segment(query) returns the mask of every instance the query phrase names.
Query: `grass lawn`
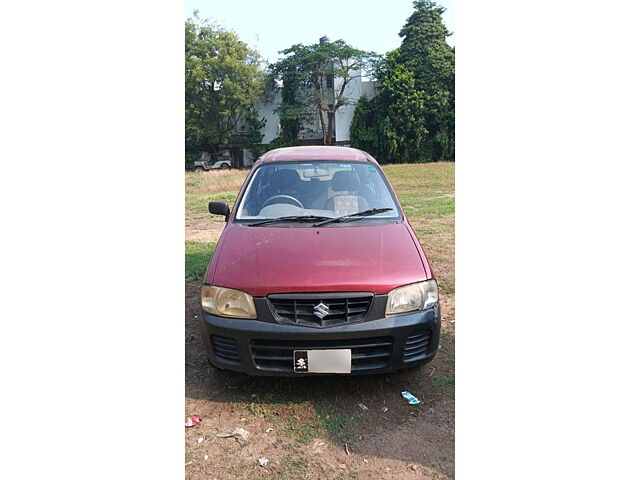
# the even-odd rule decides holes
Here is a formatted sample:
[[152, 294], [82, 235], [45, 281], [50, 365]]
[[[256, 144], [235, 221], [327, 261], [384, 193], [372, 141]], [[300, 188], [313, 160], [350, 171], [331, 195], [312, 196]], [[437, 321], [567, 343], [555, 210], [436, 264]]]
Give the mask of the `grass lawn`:
[[187, 241], [185, 244], [185, 272], [186, 276], [202, 278], [206, 272], [210, 259], [216, 246], [216, 242], [201, 242]]

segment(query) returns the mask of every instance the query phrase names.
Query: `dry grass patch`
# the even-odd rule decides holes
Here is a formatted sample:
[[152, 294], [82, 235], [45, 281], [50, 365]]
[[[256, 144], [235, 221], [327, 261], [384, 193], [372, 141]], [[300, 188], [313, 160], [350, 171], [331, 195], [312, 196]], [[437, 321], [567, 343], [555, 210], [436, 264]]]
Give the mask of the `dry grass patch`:
[[453, 189], [455, 173], [455, 163], [443, 162], [441, 163], [384, 165], [383, 169], [391, 181], [396, 192], [408, 189], [417, 189], [434, 193], [452, 193]]
[[249, 170], [237, 170], [225, 170], [197, 172], [186, 172], [185, 179], [185, 189], [187, 194], [208, 194], [226, 191], [238, 192]]

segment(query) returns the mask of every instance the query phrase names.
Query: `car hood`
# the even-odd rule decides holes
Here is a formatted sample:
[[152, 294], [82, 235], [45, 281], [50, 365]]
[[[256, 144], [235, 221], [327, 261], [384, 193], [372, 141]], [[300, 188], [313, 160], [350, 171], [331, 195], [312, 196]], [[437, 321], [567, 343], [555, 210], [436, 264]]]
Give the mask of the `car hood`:
[[417, 247], [409, 231], [409, 227], [403, 223], [381, 225], [306, 227], [252, 227], [229, 224], [223, 233], [206, 278], [206, 283], [242, 290], [254, 296], [265, 296], [271, 293], [345, 291], [362, 291], [385, 294], [395, 287], [423, 280], [428, 277]]

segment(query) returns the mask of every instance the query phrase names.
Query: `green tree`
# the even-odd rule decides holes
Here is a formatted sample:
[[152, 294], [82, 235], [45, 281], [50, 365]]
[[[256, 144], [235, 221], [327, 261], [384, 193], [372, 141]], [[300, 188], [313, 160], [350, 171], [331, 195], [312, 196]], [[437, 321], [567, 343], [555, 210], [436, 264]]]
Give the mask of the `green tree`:
[[442, 20], [443, 8], [428, 0], [416, 0], [414, 4], [415, 9], [400, 32], [400, 36], [404, 37], [401, 46], [388, 54], [380, 64], [376, 74], [379, 79], [379, 94], [370, 101], [363, 100], [357, 105], [351, 131], [351, 139], [354, 146], [368, 150], [381, 161], [403, 162], [455, 160], [454, 122], [455, 118], [454, 79], [455, 52], [445, 41], [449, 34]]
[[446, 42], [446, 38], [450, 35], [442, 19], [444, 8], [429, 0], [414, 0], [414, 11], [398, 34], [404, 39], [398, 51], [398, 63], [404, 65], [413, 72], [416, 89], [423, 92], [427, 111], [424, 117], [424, 128], [429, 132], [419, 152], [420, 160], [454, 160], [454, 140], [455, 98], [454, 94], [455, 72], [455, 53], [452, 47]]
[[255, 108], [250, 108], [241, 127], [241, 132], [238, 136], [241, 143], [247, 144], [250, 146], [249, 150], [253, 158], [256, 159], [262, 155], [267, 150], [262, 145], [263, 134], [262, 130], [266, 124], [266, 119], [259, 116]]
[[378, 104], [381, 96], [377, 96], [370, 100], [363, 96], [357, 101], [350, 128], [350, 137], [352, 146], [370, 153], [380, 161], [386, 160], [387, 156], [381, 153], [383, 149], [378, 144], [377, 140], [380, 139], [379, 130], [377, 119], [379, 114], [383, 109]]
[[249, 48], [235, 34], [205, 20], [200, 19], [196, 10], [193, 18], [188, 19], [185, 24], [185, 142], [187, 154], [192, 154], [201, 150], [215, 151], [228, 143], [234, 131], [245, 121], [248, 129], [245, 136], [255, 141], [256, 135], [251, 129], [260, 124], [252, 109], [262, 90], [263, 81], [259, 66], [260, 57], [257, 52]]
[[313, 119], [313, 114], [302, 93], [300, 86], [306, 74], [294, 61], [281, 61], [269, 67], [270, 72], [268, 77], [269, 91], [275, 95], [276, 89], [281, 93], [281, 99], [275, 111], [278, 115], [280, 126], [280, 135], [270, 143], [270, 148], [279, 148], [297, 145], [298, 135], [303, 126], [304, 122]]
[[278, 110], [283, 128], [283, 135], [290, 141], [295, 141], [304, 121], [311, 118], [318, 118], [322, 128], [324, 144], [330, 145], [334, 143], [333, 134], [336, 111], [351, 102], [346, 93], [349, 83], [367, 73], [372, 63], [378, 56], [374, 53], [357, 49], [347, 44], [342, 39], [334, 42], [327, 41], [311, 45], [296, 44], [280, 52], [286, 56], [281, 60], [269, 66], [274, 80], [282, 83], [282, 103]]

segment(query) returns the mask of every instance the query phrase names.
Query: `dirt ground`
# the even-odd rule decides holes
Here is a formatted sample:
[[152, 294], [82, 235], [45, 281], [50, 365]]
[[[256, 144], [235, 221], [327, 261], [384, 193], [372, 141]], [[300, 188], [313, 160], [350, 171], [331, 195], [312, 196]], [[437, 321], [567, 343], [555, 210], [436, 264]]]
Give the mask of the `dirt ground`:
[[[214, 369], [208, 364], [198, 327], [200, 279], [185, 279], [186, 416], [198, 415], [204, 420], [200, 425], [185, 429], [185, 472], [188, 479], [406, 479], [424, 478], [437, 479], [454, 479], [454, 359], [455, 303], [453, 285], [453, 251], [452, 234], [428, 231], [441, 219], [434, 219], [428, 223], [412, 222], [416, 231], [422, 230], [436, 240], [423, 245], [439, 279], [442, 310], [441, 347], [434, 360], [426, 365], [392, 374], [347, 377], [341, 376], [313, 376], [297, 378], [252, 377], [244, 374]], [[216, 242], [224, 224], [187, 213], [186, 240]], [[218, 438], [216, 434], [242, 428], [250, 433], [244, 445], [233, 438]], [[415, 406], [409, 405], [401, 395], [406, 389], [423, 402]], [[267, 466], [260, 466], [260, 458], [268, 459]]]
[[[200, 425], [186, 429], [186, 476], [190, 479], [288, 478], [402, 479], [425, 478], [440, 479], [454, 477], [454, 386], [446, 382], [453, 374], [454, 337], [450, 329], [454, 316], [452, 295], [442, 295], [443, 323], [442, 347], [433, 361], [421, 367], [394, 374], [350, 377], [262, 378], [214, 369], [208, 365], [197, 326], [199, 281], [192, 279], [186, 282], [185, 340], [186, 354], [186, 416], [197, 415], [204, 419]], [[244, 446], [232, 438], [219, 438], [214, 435], [241, 427], [251, 433]], [[409, 405], [399, 394], [407, 389], [423, 402], [418, 407]], [[270, 459], [266, 467], [259, 466], [258, 458]]]
[[187, 241], [206, 242], [217, 241], [220, 236], [225, 225], [224, 221], [214, 221], [210, 218], [199, 218], [195, 215], [187, 213], [187, 220], [189, 223], [185, 233], [185, 240]]

